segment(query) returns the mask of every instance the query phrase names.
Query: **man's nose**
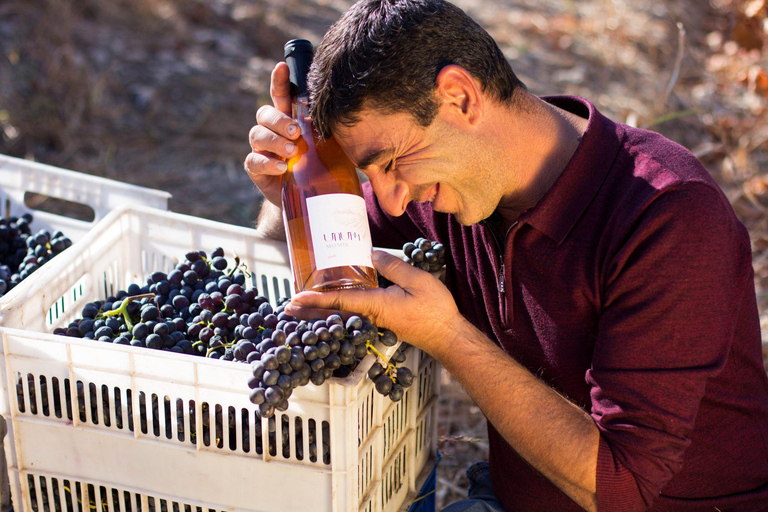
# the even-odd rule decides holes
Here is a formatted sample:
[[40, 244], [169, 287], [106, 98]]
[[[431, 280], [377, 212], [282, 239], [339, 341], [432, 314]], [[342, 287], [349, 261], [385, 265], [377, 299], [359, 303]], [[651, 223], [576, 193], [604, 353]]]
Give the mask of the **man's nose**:
[[384, 210], [391, 215], [397, 217], [403, 214], [410, 200], [409, 195], [409, 186], [393, 177], [379, 177], [371, 180], [372, 188]]

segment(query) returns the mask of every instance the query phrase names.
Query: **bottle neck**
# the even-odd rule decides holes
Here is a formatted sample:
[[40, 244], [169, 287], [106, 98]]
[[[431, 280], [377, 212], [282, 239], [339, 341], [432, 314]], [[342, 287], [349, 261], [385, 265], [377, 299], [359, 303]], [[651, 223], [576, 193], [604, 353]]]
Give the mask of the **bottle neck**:
[[309, 126], [311, 123], [309, 109], [308, 95], [304, 94], [301, 94], [293, 98], [292, 105], [293, 117], [299, 124], [304, 131], [305, 126]]

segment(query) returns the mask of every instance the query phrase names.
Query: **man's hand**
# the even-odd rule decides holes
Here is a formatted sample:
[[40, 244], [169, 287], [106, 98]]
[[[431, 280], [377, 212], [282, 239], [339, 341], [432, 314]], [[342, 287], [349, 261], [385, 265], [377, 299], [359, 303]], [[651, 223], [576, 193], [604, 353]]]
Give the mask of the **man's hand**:
[[392, 330], [402, 339], [424, 350], [439, 359], [439, 353], [444, 350], [461, 323], [467, 322], [459, 312], [454, 300], [447, 288], [435, 277], [424, 271], [409, 265], [400, 259], [383, 251], [374, 251], [372, 255], [375, 268], [395, 285], [372, 290], [344, 290], [321, 292], [304, 292], [297, 294], [286, 308], [288, 314], [307, 319], [320, 317], [332, 311], [342, 311], [368, 316], [375, 325]]
[[281, 61], [275, 67], [271, 75], [271, 83], [270, 92], [274, 106], [265, 105], [259, 108], [256, 118], [258, 124], [250, 130], [249, 139], [252, 151], [246, 158], [244, 164], [247, 173], [269, 202], [278, 207], [281, 205], [281, 176], [288, 169], [285, 160], [297, 153], [297, 145], [292, 141], [300, 137], [300, 129], [291, 116], [291, 101], [288, 65]]

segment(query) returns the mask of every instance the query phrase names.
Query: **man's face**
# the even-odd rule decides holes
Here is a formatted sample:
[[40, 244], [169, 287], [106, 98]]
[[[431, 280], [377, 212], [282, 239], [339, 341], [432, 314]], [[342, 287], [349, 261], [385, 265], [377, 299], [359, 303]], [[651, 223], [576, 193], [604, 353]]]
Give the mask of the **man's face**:
[[336, 138], [342, 148], [356, 166], [367, 175], [384, 210], [394, 216], [401, 216], [410, 201], [431, 202], [435, 211], [453, 214], [462, 225], [471, 225], [489, 216], [497, 206], [500, 197], [494, 193], [498, 185], [494, 184], [487, 165], [483, 165], [477, 144], [473, 144], [471, 135], [444, 121], [439, 114], [427, 128], [422, 127], [407, 113], [384, 114], [366, 108], [354, 126], [341, 128]]

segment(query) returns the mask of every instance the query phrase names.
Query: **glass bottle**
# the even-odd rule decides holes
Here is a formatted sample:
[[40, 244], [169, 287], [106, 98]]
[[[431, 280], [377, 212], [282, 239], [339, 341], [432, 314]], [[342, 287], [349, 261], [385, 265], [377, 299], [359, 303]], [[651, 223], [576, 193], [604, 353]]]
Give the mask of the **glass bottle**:
[[355, 168], [334, 138], [320, 138], [310, 120], [306, 81], [313, 54], [312, 44], [308, 40], [296, 39], [285, 44], [285, 58], [290, 70], [293, 116], [303, 133], [297, 141], [298, 154], [287, 161], [288, 169], [282, 180], [282, 198], [283, 216], [296, 292], [307, 290], [322, 291], [336, 289], [377, 287], [377, 276], [371, 260], [372, 243], [361, 184]]

